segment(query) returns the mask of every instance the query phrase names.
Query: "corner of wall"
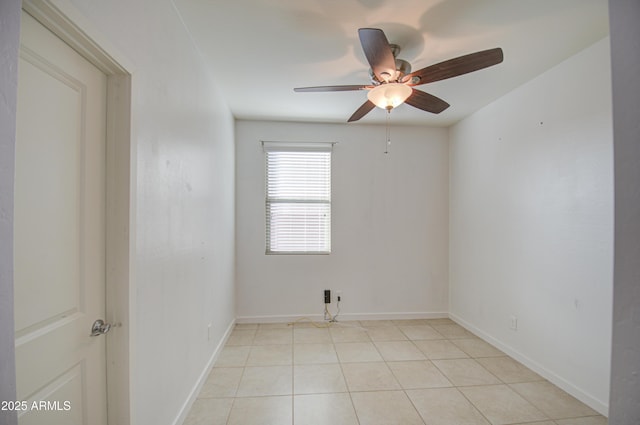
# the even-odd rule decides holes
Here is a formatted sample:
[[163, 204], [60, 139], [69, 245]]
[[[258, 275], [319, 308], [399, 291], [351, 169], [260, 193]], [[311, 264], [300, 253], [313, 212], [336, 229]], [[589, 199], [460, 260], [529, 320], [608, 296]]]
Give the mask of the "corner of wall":
[[[450, 128], [450, 313], [452, 317], [602, 413], [606, 413], [608, 403], [609, 355], [613, 244], [613, 158], [611, 134], [609, 47], [606, 39], [602, 39], [504, 96]], [[517, 332], [509, 324], [512, 316], [518, 321]]]

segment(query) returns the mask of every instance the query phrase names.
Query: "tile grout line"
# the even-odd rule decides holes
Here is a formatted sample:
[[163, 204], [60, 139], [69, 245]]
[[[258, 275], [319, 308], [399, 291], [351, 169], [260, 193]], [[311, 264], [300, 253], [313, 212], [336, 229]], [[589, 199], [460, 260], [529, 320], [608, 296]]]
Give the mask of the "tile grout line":
[[354, 414], [359, 425], [361, 425], [360, 417], [359, 416], [353, 400], [351, 388], [350, 388], [345, 375], [343, 367], [343, 363], [338, 356], [337, 349], [335, 346], [335, 342], [330, 332], [330, 337], [332, 341], [333, 348], [336, 353], [336, 361], [337, 359], [342, 374], [345, 381], [345, 385], [346, 387]]
[[[253, 344], [257, 332], [257, 328], [251, 340], [251, 344], [249, 347], [249, 351], [245, 360], [242, 367], [242, 372], [238, 381], [238, 384], [235, 390], [233, 400], [230, 407], [225, 424], [228, 425], [231, 418], [231, 414], [236, 403], [239, 388], [247, 366], [246, 366], [254, 346]], [[215, 369], [215, 363], [214, 366]]]
[[[402, 392], [409, 401], [411, 405], [414, 409], [420, 419], [423, 423], [423, 425], [426, 425], [426, 421], [411, 398], [410, 398], [405, 389], [391, 367], [386, 363], [388, 363], [385, 359], [385, 364], [389, 369], [399, 385]], [[415, 348], [424, 355], [425, 359], [428, 357], [422, 353], [417, 347]]]
[[[455, 343], [455, 340], [461, 339], [478, 338], [473, 334], [465, 335], [465, 338], [458, 335], [451, 334], [447, 335], [442, 334], [444, 341], [448, 341], [464, 354], [470, 356], [466, 358], [472, 360], [484, 371], [495, 378], [498, 382], [494, 384], [460, 385], [454, 384], [441, 369], [415, 342], [423, 340], [409, 338], [404, 331], [400, 330], [400, 325], [392, 325], [402, 334], [406, 336], [412, 347], [418, 350], [424, 357], [421, 361], [426, 361], [431, 363], [437, 371], [450, 381], [451, 387], [445, 388], [454, 388], [470, 405], [483, 418], [491, 423], [485, 415], [461, 389], [462, 388], [494, 385], [493, 386], [503, 385], [515, 392], [520, 398], [529, 404], [537, 411], [546, 417], [548, 421], [553, 423], [558, 424], [558, 420], [551, 417], [535, 405], [526, 397], [513, 389], [512, 384], [535, 382], [541, 382], [537, 380], [530, 381], [530, 380], [519, 381], [512, 383], [507, 382], [486, 368], [478, 359], [487, 358], [495, 358], [498, 356], [472, 356], [469, 351]], [[390, 366], [389, 363], [394, 362], [409, 362], [413, 360], [387, 360], [382, 354], [376, 342], [402, 342], [393, 340], [387, 341], [383, 340], [379, 341], [374, 341], [368, 332], [368, 329], [361, 326], [348, 326], [349, 328], [362, 329], [367, 332], [367, 343], [372, 345], [396, 383], [399, 385], [399, 389], [408, 400], [424, 424], [427, 421], [422, 416], [407, 391], [414, 388], [404, 388], [400, 382], [397, 375]], [[251, 354], [255, 348], [261, 345], [255, 345], [255, 340], [261, 327], [258, 325], [254, 332], [248, 352], [246, 357], [242, 363], [242, 371], [240, 375], [238, 383], [233, 393], [232, 401], [228, 411], [225, 423], [230, 425], [231, 414], [236, 406], [236, 398], [243, 398], [237, 396], [248, 365]], [[296, 345], [295, 338], [295, 326], [291, 326], [290, 336], [291, 352], [291, 424], [295, 425], [295, 349]], [[356, 421], [360, 424], [360, 418], [356, 409], [352, 395], [352, 391], [347, 382], [344, 367], [348, 363], [353, 362], [342, 362], [338, 355], [337, 343], [328, 326], [327, 328], [331, 345], [344, 380]], [[592, 417], [599, 417], [600, 415], [595, 414], [591, 415], [574, 416], [561, 419], [568, 419]], [[315, 392], [309, 395], [332, 394], [336, 394], [341, 392], [328, 391], [330, 392]], [[352, 342], [364, 342], [366, 341], [350, 341], [348, 336], [346, 341], [340, 341], [341, 343]], [[383, 392], [388, 390], [379, 389], [365, 392]], [[445, 358], [439, 360], [460, 360], [453, 358]], [[498, 357], [512, 358], [506, 354]], [[520, 424], [535, 423], [538, 421], [531, 421]], [[355, 362], [358, 363], [371, 363], [371, 361]], [[259, 397], [271, 397], [265, 394]], [[208, 397], [211, 398], [227, 398], [225, 397]], [[312, 340], [308, 343], [318, 343]], [[270, 329], [266, 327], [263, 329]], [[547, 380], [542, 379], [543, 382]]]
[[[432, 362], [434, 366], [452, 385], [454, 389], [466, 399], [473, 408], [490, 424], [492, 423], [472, 402], [467, 397], [463, 392], [459, 390], [459, 386], [454, 383], [444, 372], [437, 364]], [[463, 350], [459, 347], [453, 342], [452, 342], [450, 338], [445, 338], [464, 353], [469, 356], [469, 358], [473, 359], [470, 354]], [[496, 377], [501, 383], [503, 381]], [[480, 364], [477, 361], [475, 362]], [[490, 373], [489, 371], [486, 372]], [[490, 375], [494, 376], [493, 374]]]
[[[255, 331], [254, 329], [254, 334], [251, 340], [251, 344], [248, 346], [249, 350], [246, 358], [243, 363], [242, 367], [242, 371], [239, 378], [237, 387], [236, 387], [230, 409], [227, 415], [226, 424], [228, 425], [231, 418], [231, 412], [233, 411], [233, 407], [235, 406], [240, 385], [246, 369], [248, 360], [250, 356], [254, 346], [255, 335], [258, 329], [257, 327]], [[238, 330], [237, 328], [233, 331]], [[215, 364], [214, 367], [215, 369]]]

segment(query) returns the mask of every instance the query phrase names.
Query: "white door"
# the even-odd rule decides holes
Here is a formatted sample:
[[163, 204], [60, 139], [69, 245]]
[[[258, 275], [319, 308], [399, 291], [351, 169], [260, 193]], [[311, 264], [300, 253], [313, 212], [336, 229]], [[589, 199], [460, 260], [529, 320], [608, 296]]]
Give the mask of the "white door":
[[105, 154], [106, 76], [24, 11], [22, 21], [18, 89], [15, 200], [15, 310], [17, 395], [24, 408], [19, 414], [19, 424], [106, 425], [106, 335], [90, 336], [91, 325], [97, 319], [105, 319]]

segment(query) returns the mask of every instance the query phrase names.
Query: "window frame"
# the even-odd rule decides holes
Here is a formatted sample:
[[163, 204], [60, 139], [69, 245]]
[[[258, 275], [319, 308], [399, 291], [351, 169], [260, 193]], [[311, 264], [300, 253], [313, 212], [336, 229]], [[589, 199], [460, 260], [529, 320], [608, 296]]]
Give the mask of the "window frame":
[[[333, 146], [337, 142], [286, 142], [262, 141], [264, 156], [264, 167], [265, 172], [264, 176], [265, 204], [264, 218], [265, 230], [265, 255], [331, 255], [332, 229], [332, 178], [333, 156]], [[306, 198], [301, 199], [299, 198], [292, 199], [282, 198], [278, 199], [269, 197], [269, 153], [273, 152], [324, 152], [329, 154], [328, 193], [328, 199]], [[272, 228], [270, 221], [272, 218], [270, 214], [270, 205], [287, 203], [294, 204], [321, 204], [328, 205], [328, 212], [329, 216], [327, 225], [328, 229], [328, 234], [325, 241], [327, 244], [327, 250], [273, 250], [271, 240]]]

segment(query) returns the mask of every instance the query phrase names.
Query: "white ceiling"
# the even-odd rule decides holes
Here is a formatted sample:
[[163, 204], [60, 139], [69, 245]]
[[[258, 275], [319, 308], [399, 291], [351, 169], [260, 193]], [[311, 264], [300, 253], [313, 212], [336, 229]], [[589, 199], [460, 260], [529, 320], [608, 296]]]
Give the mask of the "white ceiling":
[[[173, 0], [196, 44], [210, 64], [235, 118], [298, 121], [345, 122], [366, 99], [366, 92], [294, 93], [293, 87], [348, 84], [369, 84], [368, 66], [359, 42], [357, 29], [363, 27], [382, 28], [390, 42], [403, 48], [398, 57], [410, 62], [414, 71], [438, 62], [477, 51], [500, 46], [504, 52], [504, 63], [477, 72], [417, 87], [447, 101], [452, 106], [437, 116], [403, 104], [391, 113], [393, 123], [448, 126], [486, 105], [600, 39], [608, 35], [608, 0]], [[364, 123], [384, 122], [386, 111], [376, 108], [360, 121]]]

